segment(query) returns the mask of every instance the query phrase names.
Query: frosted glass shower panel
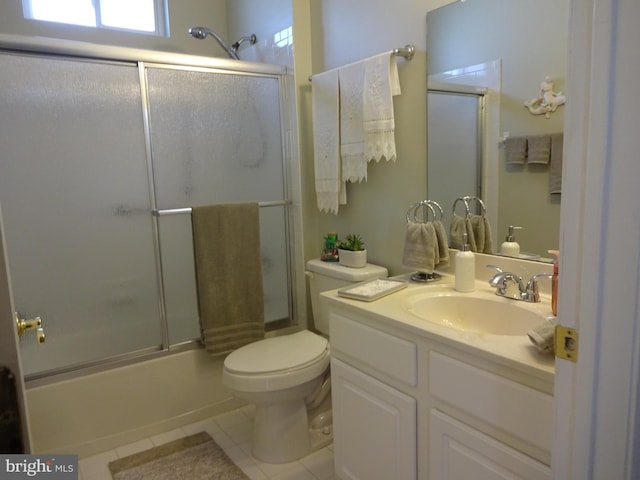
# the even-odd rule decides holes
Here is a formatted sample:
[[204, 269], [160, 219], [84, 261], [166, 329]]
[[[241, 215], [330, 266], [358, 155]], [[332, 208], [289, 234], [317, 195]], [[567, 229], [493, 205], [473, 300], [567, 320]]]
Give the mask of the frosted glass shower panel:
[[[151, 142], [157, 205], [160, 210], [233, 202], [282, 200], [286, 198], [285, 183], [285, 151], [282, 124], [280, 78], [271, 76], [173, 68], [152, 67], [146, 70], [149, 100]], [[176, 219], [174, 215], [159, 217], [160, 243], [170, 344], [187, 340], [194, 332], [199, 334], [190, 217], [187, 213], [184, 219]], [[260, 208], [260, 228], [265, 306], [265, 321], [289, 320], [291, 296], [288, 281], [288, 241], [287, 206]]]
[[165, 309], [168, 328], [170, 345], [174, 345], [200, 338], [199, 314], [198, 308], [193, 245], [191, 231], [191, 216], [186, 214], [164, 216], [159, 219], [159, 232], [165, 301]]
[[29, 318], [38, 315], [42, 317], [46, 334], [46, 344], [37, 347], [32, 336], [21, 341], [23, 362], [27, 374], [69, 367], [148, 348], [159, 348], [162, 342], [159, 321], [159, 301], [152, 222], [138, 71], [134, 65], [0, 54], [0, 172], [0, 197], [6, 229], [8, 255], [17, 310]]
[[277, 77], [164, 68], [148, 68], [147, 73], [151, 119], [150, 123], [157, 205], [160, 210], [226, 202], [278, 200], [285, 198], [284, 181], [283, 140], [281, 122], [279, 81]]

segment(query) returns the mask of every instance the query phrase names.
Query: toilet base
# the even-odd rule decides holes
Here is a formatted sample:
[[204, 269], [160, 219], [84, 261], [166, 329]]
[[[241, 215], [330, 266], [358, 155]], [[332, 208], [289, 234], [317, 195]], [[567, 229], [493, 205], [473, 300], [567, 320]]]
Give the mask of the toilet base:
[[329, 403], [329, 409], [316, 414], [310, 421], [310, 425], [309, 432], [311, 444], [311, 451], [315, 451], [328, 445], [333, 442], [333, 436], [332, 413], [331, 406]]
[[255, 458], [268, 463], [284, 463], [296, 460], [308, 454], [312, 450], [306, 403], [302, 399], [294, 402], [257, 404], [254, 419], [252, 453]]

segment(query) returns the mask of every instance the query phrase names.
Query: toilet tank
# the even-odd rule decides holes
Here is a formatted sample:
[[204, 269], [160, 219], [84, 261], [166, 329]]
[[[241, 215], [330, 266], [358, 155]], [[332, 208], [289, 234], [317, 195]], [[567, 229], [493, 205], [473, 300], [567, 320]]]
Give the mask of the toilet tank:
[[384, 277], [388, 277], [388, 270], [384, 267], [367, 263], [363, 268], [354, 268], [342, 266], [337, 262], [326, 262], [319, 259], [312, 259], [307, 262], [307, 269], [306, 273], [310, 280], [310, 291], [315, 328], [320, 332], [329, 336], [329, 314], [327, 306], [320, 300], [320, 293], [329, 290], [345, 287], [352, 284], [372, 279]]

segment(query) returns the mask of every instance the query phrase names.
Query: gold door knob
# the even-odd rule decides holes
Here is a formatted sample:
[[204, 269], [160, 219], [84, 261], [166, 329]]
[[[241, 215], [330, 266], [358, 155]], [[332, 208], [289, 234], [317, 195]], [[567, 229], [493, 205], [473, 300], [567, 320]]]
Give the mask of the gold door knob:
[[36, 331], [37, 344], [41, 344], [45, 343], [45, 335], [44, 330], [42, 326], [42, 321], [40, 317], [36, 317], [32, 319], [21, 319], [17, 312], [15, 315], [17, 332], [19, 337], [21, 338], [23, 333], [27, 331]]

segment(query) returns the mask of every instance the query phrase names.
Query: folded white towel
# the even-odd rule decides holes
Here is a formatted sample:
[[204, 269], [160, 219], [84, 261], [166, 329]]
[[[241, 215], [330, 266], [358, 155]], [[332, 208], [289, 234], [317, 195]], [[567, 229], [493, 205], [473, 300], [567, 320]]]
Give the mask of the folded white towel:
[[556, 320], [550, 319], [537, 326], [530, 330], [527, 334], [531, 342], [541, 351], [545, 353], [552, 353], [554, 349], [555, 332]]
[[383, 157], [387, 160], [395, 161], [396, 157], [395, 133], [395, 124], [393, 104], [393, 96], [401, 94], [396, 58], [390, 51], [364, 60], [364, 153], [367, 161], [373, 160], [380, 161]]
[[315, 184], [317, 199], [317, 205], [320, 210], [337, 214], [341, 187], [341, 181], [339, 147], [339, 91], [338, 74], [337, 70], [333, 70], [319, 74], [313, 76], [312, 102]]
[[[364, 154], [364, 130], [363, 107], [363, 95], [365, 66], [364, 62], [357, 62], [346, 66], [339, 68], [340, 126], [340, 153], [342, 164], [342, 181], [347, 182], [358, 182], [366, 179], [367, 169], [367, 164]], [[315, 88], [315, 76], [314, 78], [314, 90]]]

